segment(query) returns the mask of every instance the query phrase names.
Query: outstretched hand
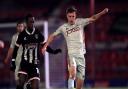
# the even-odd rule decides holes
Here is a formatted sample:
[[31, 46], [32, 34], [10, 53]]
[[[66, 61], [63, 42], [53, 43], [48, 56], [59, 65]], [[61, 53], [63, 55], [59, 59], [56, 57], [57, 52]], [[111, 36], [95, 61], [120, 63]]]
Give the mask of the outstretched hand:
[[104, 13], [108, 13], [109, 9], [107, 8], [106, 7], [103, 11]]

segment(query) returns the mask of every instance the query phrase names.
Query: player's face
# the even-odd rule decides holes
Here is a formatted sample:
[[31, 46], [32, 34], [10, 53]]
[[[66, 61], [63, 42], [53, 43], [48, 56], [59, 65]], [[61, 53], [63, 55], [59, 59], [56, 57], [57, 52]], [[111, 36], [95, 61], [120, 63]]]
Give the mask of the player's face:
[[25, 28], [25, 27], [24, 23], [19, 24], [17, 26], [17, 30], [18, 32], [22, 32]]
[[35, 18], [34, 17], [30, 17], [29, 19], [28, 17], [27, 27], [29, 28], [33, 28], [34, 26]]
[[76, 12], [71, 12], [73, 13], [67, 13], [67, 19], [69, 24], [71, 24], [71, 25], [75, 23], [76, 17]]

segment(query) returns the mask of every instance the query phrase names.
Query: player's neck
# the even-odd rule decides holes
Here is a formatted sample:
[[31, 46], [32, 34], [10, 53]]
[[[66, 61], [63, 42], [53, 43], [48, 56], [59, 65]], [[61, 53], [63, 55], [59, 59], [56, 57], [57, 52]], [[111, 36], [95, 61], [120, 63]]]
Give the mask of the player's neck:
[[28, 26], [27, 31], [31, 33], [32, 31], [33, 33], [34, 28], [35, 27], [31, 28], [29, 27]]
[[74, 25], [75, 24], [75, 20], [74, 22], [68, 22], [69, 25]]

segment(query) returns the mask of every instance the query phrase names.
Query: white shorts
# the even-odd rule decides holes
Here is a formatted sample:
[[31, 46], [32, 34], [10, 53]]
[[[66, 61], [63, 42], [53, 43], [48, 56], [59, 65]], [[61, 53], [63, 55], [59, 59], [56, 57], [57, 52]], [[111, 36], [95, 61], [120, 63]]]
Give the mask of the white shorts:
[[85, 68], [86, 64], [85, 66], [85, 60], [84, 55], [73, 54], [69, 54], [69, 61], [70, 65], [69, 63], [70, 66], [75, 66], [76, 68], [76, 76], [81, 79], [84, 80], [85, 76]]

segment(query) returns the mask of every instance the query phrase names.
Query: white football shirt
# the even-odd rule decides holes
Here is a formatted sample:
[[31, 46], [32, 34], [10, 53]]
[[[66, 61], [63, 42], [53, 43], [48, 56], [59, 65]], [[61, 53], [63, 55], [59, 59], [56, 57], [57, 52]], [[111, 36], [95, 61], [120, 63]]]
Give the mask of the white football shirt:
[[71, 25], [67, 23], [64, 24], [59, 27], [59, 28], [52, 34], [56, 36], [57, 35], [61, 33], [63, 34], [66, 40], [68, 49], [68, 53], [71, 54], [83, 54], [87, 51], [85, 49], [84, 34], [84, 26], [88, 25], [89, 23], [89, 18], [77, 18], [75, 22], [75, 24]]

